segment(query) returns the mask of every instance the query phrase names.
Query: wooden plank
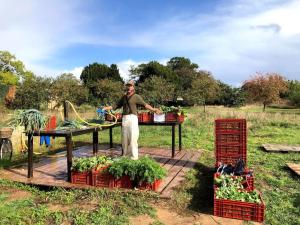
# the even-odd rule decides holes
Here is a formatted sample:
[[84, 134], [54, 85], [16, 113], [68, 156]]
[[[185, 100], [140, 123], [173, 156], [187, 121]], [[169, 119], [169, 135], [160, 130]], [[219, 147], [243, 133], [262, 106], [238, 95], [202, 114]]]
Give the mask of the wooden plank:
[[190, 169], [194, 167], [198, 160], [201, 154], [201, 152], [196, 151], [198, 152], [193, 153], [192, 157], [189, 160], [189, 161], [176, 176], [169, 184], [161, 193], [160, 197], [165, 198], [170, 198], [174, 187], [178, 186], [185, 178], [186, 172]]
[[300, 176], [300, 164], [292, 163], [287, 163], [286, 165], [294, 172], [298, 175]]
[[191, 153], [187, 152], [179, 159], [176, 159], [176, 162], [173, 164], [175, 165], [169, 164], [164, 168], [168, 169], [169, 168], [167, 179], [166, 177], [162, 182], [161, 186], [159, 187], [158, 192], [162, 192], [169, 184], [174, 178], [181, 170], [183, 167], [188, 161], [191, 156]]
[[300, 152], [300, 146], [289, 145], [279, 144], [263, 144], [262, 147], [263, 147], [265, 151], [270, 152]]

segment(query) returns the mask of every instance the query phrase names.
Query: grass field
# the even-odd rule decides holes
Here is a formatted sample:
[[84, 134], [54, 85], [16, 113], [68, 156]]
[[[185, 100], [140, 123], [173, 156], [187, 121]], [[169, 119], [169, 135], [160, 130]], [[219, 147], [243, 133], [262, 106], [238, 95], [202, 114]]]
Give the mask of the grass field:
[[[282, 143], [300, 145], [300, 109], [267, 108], [265, 114], [260, 107], [246, 107], [239, 109], [233, 109], [221, 107], [207, 107], [206, 114], [201, 107], [188, 108], [188, 117], [183, 126], [183, 149], [202, 149], [203, 153], [196, 167], [188, 173], [186, 181], [176, 190], [172, 199], [164, 202], [170, 205], [171, 210], [177, 211], [179, 214], [188, 215], [198, 212], [211, 214], [213, 209], [212, 200], [212, 178], [214, 162], [214, 119], [219, 118], [246, 118], [248, 123], [248, 166], [254, 170], [255, 176], [255, 185], [262, 193], [266, 206], [266, 219], [265, 224], [295, 225], [300, 223], [300, 179], [286, 168], [285, 163], [290, 162], [300, 162], [300, 153], [267, 153], [261, 150], [260, 146], [264, 143]], [[133, 192], [123, 193], [116, 191], [79, 191], [58, 189], [50, 190], [44, 190], [0, 180], [0, 200], [1, 204], [0, 209], [0, 224], [61, 224], [64, 220], [76, 224], [129, 224], [129, 218], [136, 215], [147, 214], [155, 220], [154, 224], [162, 224], [157, 218], [153, 205], [160, 201], [155, 194], [137, 193]], [[160, 127], [140, 127], [140, 145], [156, 147], [160, 146], [168, 148], [171, 144], [171, 129]], [[74, 137], [74, 145], [79, 146], [91, 143], [91, 134]], [[29, 193], [26, 198], [18, 199], [11, 199], [10, 190], [25, 191]], [[120, 128], [114, 130], [114, 143], [120, 143]], [[108, 143], [108, 132], [104, 131], [99, 138], [101, 143]], [[55, 142], [55, 149], [64, 148], [63, 139], [57, 138]], [[14, 159], [20, 161], [27, 156], [18, 155]]]

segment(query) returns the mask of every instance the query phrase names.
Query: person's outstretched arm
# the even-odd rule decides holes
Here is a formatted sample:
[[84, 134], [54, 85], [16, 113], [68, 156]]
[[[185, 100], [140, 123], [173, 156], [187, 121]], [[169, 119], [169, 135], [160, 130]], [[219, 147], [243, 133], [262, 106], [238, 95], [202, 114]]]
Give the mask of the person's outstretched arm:
[[149, 110], [157, 114], [161, 114], [162, 113], [160, 109], [156, 108], [154, 108], [150, 105], [149, 104], [145, 104], [145, 106], [144, 107]]

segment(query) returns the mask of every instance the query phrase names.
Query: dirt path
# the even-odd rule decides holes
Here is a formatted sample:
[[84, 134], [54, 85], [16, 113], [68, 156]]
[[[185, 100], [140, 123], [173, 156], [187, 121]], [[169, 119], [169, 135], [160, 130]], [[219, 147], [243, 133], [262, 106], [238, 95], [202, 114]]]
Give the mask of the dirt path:
[[[170, 210], [170, 209], [160, 206], [155, 206], [157, 218], [151, 218], [151, 217], [147, 215], [143, 215], [136, 217], [130, 219], [130, 224], [133, 225], [147, 225], [154, 224], [177, 225], [220, 225], [218, 224], [225, 225], [243, 225], [244, 223], [243, 221], [239, 220], [231, 219], [216, 217], [211, 215], [199, 213], [195, 213], [192, 215], [185, 215], [187, 216], [180, 215], [175, 212]], [[253, 222], [251, 224], [255, 225], [259, 225], [261, 223], [257, 223]]]

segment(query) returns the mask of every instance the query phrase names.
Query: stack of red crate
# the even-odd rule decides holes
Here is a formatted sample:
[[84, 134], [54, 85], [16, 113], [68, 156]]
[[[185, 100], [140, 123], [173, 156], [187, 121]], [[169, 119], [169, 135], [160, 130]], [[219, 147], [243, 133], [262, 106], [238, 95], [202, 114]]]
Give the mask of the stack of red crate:
[[[215, 122], [215, 152], [216, 162], [215, 166], [217, 167], [221, 164], [233, 165], [234, 166], [238, 159], [242, 159], [245, 164], [245, 171], [249, 169], [246, 168], [247, 162], [247, 125], [245, 119], [216, 119]], [[265, 206], [262, 200], [260, 204], [244, 202], [222, 199], [217, 199], [214, 196], [214, 215], [217, 216], [246, 220], [250, 220], [259, 222], [263, 222], [264, 218], [264, 212]], [[250, 177], [246, 172], [242, 176], [244, 179], [244, 188], [248, 191], [254, 190], [254, 178], [253, 173]], [[216, 173], [214, 176], [216, 177], [220, 175]]]
[[226, 164], [233, 164], [239, 159], [243, 159], [246, 165], [247, 161], [247, 134], [246, 119], [217, 119], [215, 122], [215, 145], [216, 167], [219, 162]]

